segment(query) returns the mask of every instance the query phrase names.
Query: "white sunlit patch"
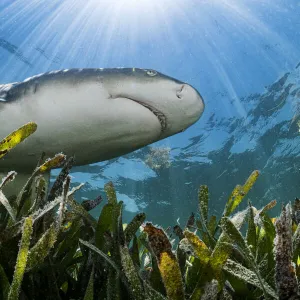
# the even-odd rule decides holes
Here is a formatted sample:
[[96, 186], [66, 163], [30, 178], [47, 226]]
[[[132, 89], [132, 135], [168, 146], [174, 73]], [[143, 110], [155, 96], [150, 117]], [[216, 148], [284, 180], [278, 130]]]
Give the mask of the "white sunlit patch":
[[129, 212], [133, 212], [134, 213], [139, 211], [139, 208], [135, 200], [124, 194], [121, 194], [117, 193], [117, 198], [123, 201], [125, 206], [125, 208], [124, 209]]
[[[127, 37], [124, 39], [128, 42], [128, 46], [134, 53], [141, 41], [145, 41], [148, 45], [158, 43], [168, 37], [168, 42], [170, 47], [176, 48], [180, 47], [180, 41], [178, 37], [176, 40], [176, 33], [172, 29], [171, 23], [177, 19], [182, 7], [180, 0], [162, 0], [158, 1], [148, 0], [115, 0], [105, 1], [89, 0], [85, 6], [85, 9], [92, 12], [87, 16], [91, 25], [97, 26], [99, 34], [96, 36], [101, 36], [101, 55], [104, 62], [106, 57], [111, 54], [113, 45], [119, 42], [117, 37]], [[99, 15], [104, 21], [105, 25], [99, 26]], [[77, 6], [82, 6], [82, 2], [77, 1]]]
[[117, 10], [119, 7], [123, 14], [129, 15], [133, 16], [144, 11], [150, 13], [154, 6], [155, 8], [156, 6], [155, 1], [151, 0], [113, 0], [115, 1], [111, 1], [111, 4], [116, 7]]
[[33, 77], [29, 77], [25, 79], [24, 82], [27, 82], [31, 80], [32, 78], [33, 80]]

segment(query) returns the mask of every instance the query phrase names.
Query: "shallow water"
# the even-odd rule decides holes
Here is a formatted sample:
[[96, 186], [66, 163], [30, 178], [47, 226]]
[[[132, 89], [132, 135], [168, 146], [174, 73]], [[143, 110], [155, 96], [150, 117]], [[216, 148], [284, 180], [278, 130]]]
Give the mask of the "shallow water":
[[[161, 0], [70, 1], [15, 1], [3, 0], [0, 4], [0, 43], [1, 83], [20, 81], [37, 74], [57, 69], [130, 67], [154, 69], [192, 85], [202, 94], [206, 105], [204, 113], [200, 120], [186, 131], [119, 158], [73, 169], [73, 185], [86, 181], [85, 187], [77, 194], [77, 200], [92, 199], [103, 193], [103, 187], [106, 182], [113, 181], [117, 190], [119, 199], [125, 202], [125, 221], [140, 210], [146, 212], [148, 220], [164, 225], [184, 224], [189, 214], [197, 209], [197, 191], [200, 184], [207, 184], [210, 189], [211, 200], [210, 213], [221, 215], [227, 198], [236, 184], [243, 184], [253, 170], [260, 170], [261, 176], [247, 197], [256, 206], [261, 206], [274, 199], [285, 203], [299, 196], [299, 174], [300, 136], [297, 124], [300, 112], [300, 58], [300, 24], [299, 20], [300, 6], [296, 1], [258, 1], [234, 0], [188, 1]], [[98, 207], [91, 214], [98, 215], [102, 207]]]

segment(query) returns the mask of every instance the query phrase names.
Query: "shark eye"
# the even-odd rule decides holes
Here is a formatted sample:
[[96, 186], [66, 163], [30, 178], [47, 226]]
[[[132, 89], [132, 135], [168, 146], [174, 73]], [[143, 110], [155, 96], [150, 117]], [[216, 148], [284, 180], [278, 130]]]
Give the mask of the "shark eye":
[[157, 73], [157, 72], [153, 70], [149, 70], [145, 73], [148, 73], [146, 74], [152, 77], [156, 75]]

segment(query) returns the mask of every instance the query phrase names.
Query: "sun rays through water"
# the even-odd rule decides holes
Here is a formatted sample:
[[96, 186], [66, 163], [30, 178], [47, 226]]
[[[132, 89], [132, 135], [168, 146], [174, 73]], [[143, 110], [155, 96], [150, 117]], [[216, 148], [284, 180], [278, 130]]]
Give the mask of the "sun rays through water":
[[[19, 0], [12, 3], [6, 2], [0, 13], [1, 22], [0, 29], [0, 37], [7, 36], [10, 43], [17, 46], [24, 56], [32, 63], [33, 68], [16, 61], [15, 56], [4, 55], [1, 62], [1, 71], [4, 76], [3, 80], [10, 81], [12, 77], [21, 81], [24, 77], [52, 69], [76, 67], [108, 67], [123, 66], [150, 67], [187, 81], [203, 90], [208, 99], [219, 97], [223, 99], [224, 113], [233, 114], [229, 101], [233, 101], [237, 114], [242, 116], [246, 114], [245, 108], [238, 98], [260, 88], [268, 82], [259, 83], [268, 77], [271, 82], [270, 74], [279, 74], [283, 68], [282, 57], [286, 57], [286, 67], [290, 67], [296, 62], [299, 51], [286, 37], [268, 24], [268, 18], [262, 16], [268, 10], [287, 15], [279, 1], [254, 1], [222, 0], [189, 0], [185, 1], [175, 0], [115, 0], [105, 1], [89, 0], [85, 1], [79, 0], [51, 1]], [[45, 60], [45, 57], [59, 57], [59, 64], [52, 59]], [[256, 72], [261, 79], [255, 77]]]

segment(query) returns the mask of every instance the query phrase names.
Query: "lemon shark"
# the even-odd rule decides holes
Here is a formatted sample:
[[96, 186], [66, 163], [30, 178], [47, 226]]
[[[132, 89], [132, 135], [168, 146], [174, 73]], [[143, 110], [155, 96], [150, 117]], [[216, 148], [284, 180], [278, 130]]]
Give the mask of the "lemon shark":
[[24, 178], [23, 182], [31, 174], [43, 151], [50, 158], [60, 151], [67, 155], [75, 155], [75, 165], [84, 165], [114, 158], [133, 151], [165, 138], [181, 132], [196, 122], [202, 115], [204, 108], [204, 102], [198, 91], [190, 85], [153, 70], [133, 68], [98, 69], [74, 69], [54, 71], [34, 76], [23, 81], [0, 85], [0, 140], [19, 127], [30, 121], [38, 123], [37, 131], [8, 154], [0, 162], [0, 176], [13, 169], [18, 172], [19, 181]]

